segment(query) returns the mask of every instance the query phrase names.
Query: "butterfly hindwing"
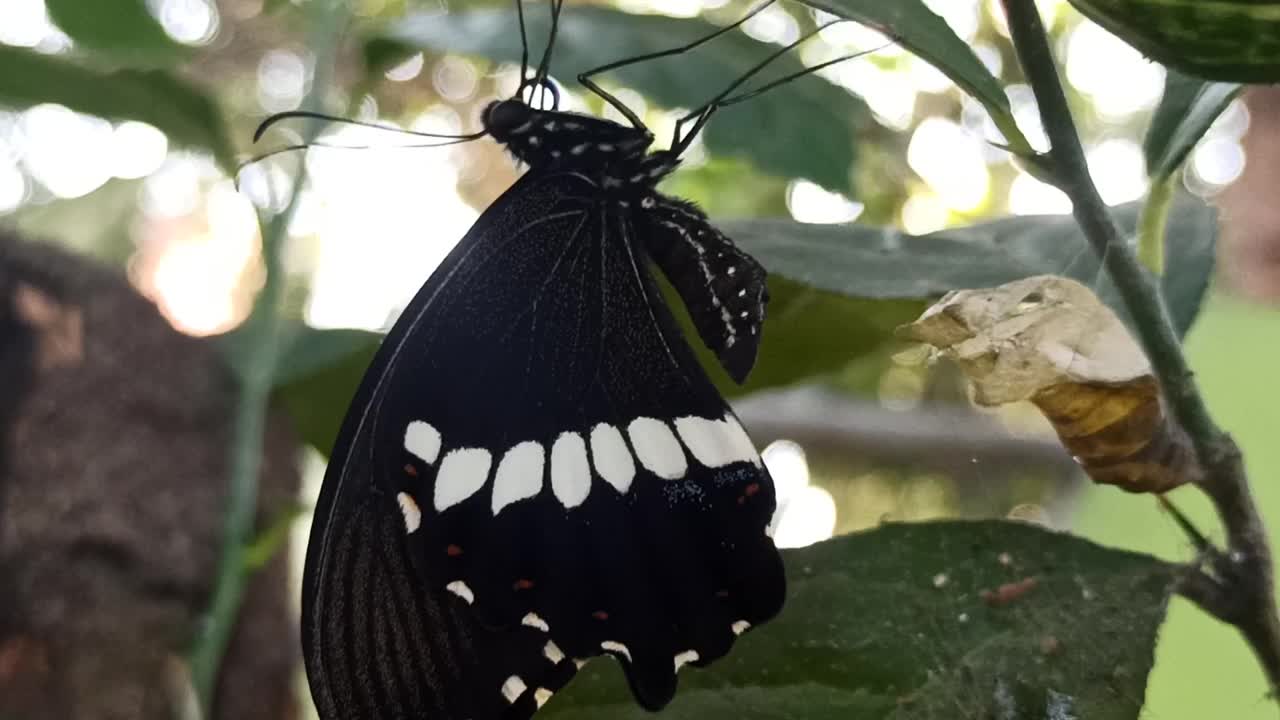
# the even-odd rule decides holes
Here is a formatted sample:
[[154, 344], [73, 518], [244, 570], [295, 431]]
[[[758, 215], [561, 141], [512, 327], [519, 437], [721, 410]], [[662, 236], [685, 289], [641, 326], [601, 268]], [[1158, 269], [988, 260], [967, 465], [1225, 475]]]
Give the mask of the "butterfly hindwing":
[[654, 710], [670, 701], [681, 665], [707, 663], [727, 653], [735, 635], [777, 613], [782, 601], [782, 564], [764, 530], [774, 509], [773, 486], [744, 432], [697, 363], [649, 276], [643, 225], [627, 209], [601, 201], [597, 181], [581, 173], [532, 171], [490, 207], [422, 289], [388, 336], [359, 392], [336, 447], [317, 512], [305, 578], [303, 632], [309, 676], [324, 718], [526, 718], [570, 679], [581, 661], [606, 652], [621, 661], [638, 702]]
[[738, 249], [732, 241], [711, 224], [702, 211], [691, 203], [659, 195], [644, 218], [646, 243], [651, 255], [683, 300], [702, 340], [717, 356], [724, 368], [735, 381], [741, 383], [753, 366], [758, 349], [768, 296], [765, 270], [755, 259]]

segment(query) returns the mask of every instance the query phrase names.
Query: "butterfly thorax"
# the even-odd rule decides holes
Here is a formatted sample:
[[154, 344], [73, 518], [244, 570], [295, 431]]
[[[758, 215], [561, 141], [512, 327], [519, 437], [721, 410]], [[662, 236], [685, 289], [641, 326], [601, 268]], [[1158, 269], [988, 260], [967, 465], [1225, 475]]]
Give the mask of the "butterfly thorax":
[[485, 128], [496, 141], [506, 146], [515, 157], [531, 167], [575, 171], [588, 175], [607, 191], [625, 194], [649, 191], [679, 164], [679, 157], [668, 151], [647, 152], [654, 138], [646, 129], [628, 127], [612, 121], [576, 113], [536, 109], [516, 99], [492, 102], [481, 115]]

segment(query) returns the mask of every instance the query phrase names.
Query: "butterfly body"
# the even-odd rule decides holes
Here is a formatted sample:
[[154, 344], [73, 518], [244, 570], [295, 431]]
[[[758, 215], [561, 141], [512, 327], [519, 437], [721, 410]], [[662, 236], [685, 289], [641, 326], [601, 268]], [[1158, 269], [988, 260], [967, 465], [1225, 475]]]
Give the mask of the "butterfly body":
[[487, 209], [414, 298], [386, 339], [357, 393], [336, 444], [320, 497], [304, 577], [303, 643], [312, 690], [323, 718], [476, 720], [529, 717], [591, 657], [607, 653], [621, 662], [639, 704], [654, 710], [671, 701], [680, 667], [706, 664], [727, 653], [738, 634], [778, 613], [784, 595], [781, 562], [766, 529], [775, 507], [772, 483], [749, 439], [702, 369], [661, 296], [649, 266], [658, 265], [684, 301], [701, 337], [738, 381], [753, 363], [767, 296], [763, 269], [716, 230], [695, 206], [659, 193], [654, 186], [679, 163], [669, 151], [648, 152], [653, 137], [647, 131], [572, 113], [538, 110], [511, 99], [490, 105], [483, 117], [487, 131], [531, 169]]

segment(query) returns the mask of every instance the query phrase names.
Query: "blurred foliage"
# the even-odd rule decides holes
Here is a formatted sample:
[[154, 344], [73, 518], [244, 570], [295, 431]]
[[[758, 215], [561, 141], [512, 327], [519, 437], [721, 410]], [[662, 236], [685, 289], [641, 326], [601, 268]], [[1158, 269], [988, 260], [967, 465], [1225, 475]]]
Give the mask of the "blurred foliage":
[[103, 71], [100, 64], [81, 62], [0, 44], [0, 104], [17, 108], [45, 103], [57, 103], [78, 111], [111, 119], [131, 119], [148, 123], [164, 132], [174, 144], [201, 148], [209, 152], [226, 172], [233, 172], [235, 165], [221, 110], [214, 99], [194, 85], [166, 70], [124, 69]]
[[190, 49], [174, 41], [150, 12], [144, 0], [97, 0], [87, 4], [79, 0], [44, 0], [47, 10], [51, 18], [76, 44], [100, 57], [115, 60], [124, 64], [146, 64], [160, 66], [170, 66], [185, 60], [190, 53]]

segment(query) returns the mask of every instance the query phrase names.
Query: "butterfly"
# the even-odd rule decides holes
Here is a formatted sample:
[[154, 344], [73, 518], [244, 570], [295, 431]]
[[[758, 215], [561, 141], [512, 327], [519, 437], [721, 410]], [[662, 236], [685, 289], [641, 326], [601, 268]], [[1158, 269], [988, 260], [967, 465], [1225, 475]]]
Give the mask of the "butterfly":
[[631, 114], [633, 127], [583, 114], [536, 107], [524, 97], [550, 85], [545, 58], [513, 98], [492, 103], [482, 113], [483, 130], [529, 169], [487, 209], [421, 288], [387, 335], [355, 395], [335, 445], [317, 505], [303, 579], [302, 636], [307, 674], [320, 715], [327, 720], [418, 718], [473, 720], [530, 717], [591, 658], [607, 653], [620, 663], [637, 703], [653, 711], [672, 700], [681, 667], [707, 665], [728, 653], [737, 636], [778, 614], [784, 599], [783, 565], [767, 529], [775, 509], [774, 485], [752, 442], [699, 363], [662, 295], [653, 268], [660, 270], [685, 304], [699, 337], [734, 380], [743, 381], [754, 363], [768, 299], [764, 269], [713, 226], [699, 208], [655, 189], [676, 167], [691, 135], [669, 150], [650, 151], [654, 136]]

